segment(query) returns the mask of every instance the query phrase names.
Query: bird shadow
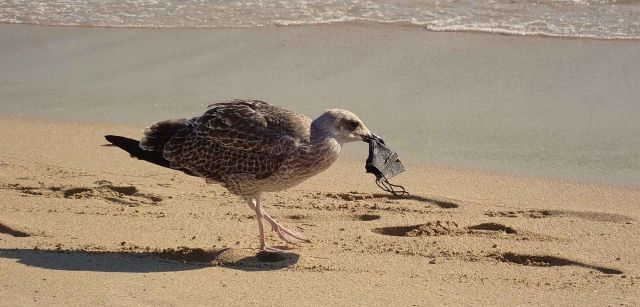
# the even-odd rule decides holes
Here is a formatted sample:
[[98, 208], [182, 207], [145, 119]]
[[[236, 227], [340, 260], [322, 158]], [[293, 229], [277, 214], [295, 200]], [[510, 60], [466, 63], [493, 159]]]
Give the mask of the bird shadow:
[[398, 196], [387, 194], [376, 193], [372, 194], [372, 198], [380, 198], [396, 200], [408, 199], [423, 202], [429, 204], [435, 205], [441, 208], [445, 209], [449, 209], [458, 208], [459, 204], [449, 201], [445, 201], [427, 197], [411, 194], [403, 196]]
[[0, 249], [0, 258], [13, 259], [24, 265], [54, 270], [74, 271], [109, 272], [140, 273], [185, 271], [202, 269], [209, 267], [220, 267], [245, 271], [272, 271], [286, 268], [298, 262], [300, 255], [292, 253], [285, 253], [279, 254], [262, 252], [254, 255], [250, 252], [243, 252], [233, 249], [207, 250], [182, 247], [177, 249], [166, 249], [158, 251], [96, 251], [70, 250], [58, 249], [54, 250], [32, 249]]

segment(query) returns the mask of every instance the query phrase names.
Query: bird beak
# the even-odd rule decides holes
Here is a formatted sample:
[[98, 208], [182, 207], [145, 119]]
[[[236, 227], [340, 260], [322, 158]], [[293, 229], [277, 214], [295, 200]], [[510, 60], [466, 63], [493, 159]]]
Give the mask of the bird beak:
[[384, 144], [384, 140], [375, 134], [370, 132], [369, 134], [364, 136], [363, 139], [364, 142], [370, 143], [373, 141], [375, 141]]

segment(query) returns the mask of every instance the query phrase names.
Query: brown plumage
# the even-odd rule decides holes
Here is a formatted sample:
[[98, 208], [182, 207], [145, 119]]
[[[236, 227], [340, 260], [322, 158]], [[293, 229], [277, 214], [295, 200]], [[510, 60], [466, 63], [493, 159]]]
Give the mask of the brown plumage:
[[138, 158], [159, 165], [183, 171], [188, 174], [205, 178], [207, 182], [221, 184], [231, 192], [245, 198], [251, 208], [255, 210], [258, 218], [262, 250], [275, 250], [266, 246], [262, 226], [262, 218], [266, 219], [280, 238], [288, 242], [305, 241], [300, 234], [286, 229], [269, 216], [260, 206], [261, 193], [278, 191], [292, 187], [328, 168], [337, 158], [343, 143], [354, 141], [365, 141], [378, 138], [368, 130], [357, 116], [347, 110], [329, 109], [313, 121], [304, 115], [283, 109], [259, 100], [234, 100], [211, 105], [202, 116], [186, 119], [169, 120], [155, 123], [143, 131], [144, 135], [140, 142], [117, 136], [106, 136], [107, 140]]

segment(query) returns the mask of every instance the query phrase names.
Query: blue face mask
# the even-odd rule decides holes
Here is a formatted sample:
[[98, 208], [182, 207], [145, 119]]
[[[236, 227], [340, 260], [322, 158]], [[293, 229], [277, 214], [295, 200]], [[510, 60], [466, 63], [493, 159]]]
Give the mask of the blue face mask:
[[373, 140], [369, 142], [369, 155], [366, 161], [365, 168], [367, 173], [373, 173], [376, 177], [376, 183], [380, 188], [397, 196], [401, 197], [409, 194], [403, 186], [391, 184], [388, 179], [405, 171], [405, 169], [398, 157], [398, 154], [394, 152], [385, 145], [384, 141], [382, 139], [378, 140]]

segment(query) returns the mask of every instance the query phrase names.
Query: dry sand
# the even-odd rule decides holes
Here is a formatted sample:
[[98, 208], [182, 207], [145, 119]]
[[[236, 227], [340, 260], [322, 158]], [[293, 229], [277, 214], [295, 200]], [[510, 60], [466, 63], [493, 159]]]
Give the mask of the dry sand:
[[[469, 171], [408, 166], [408, 171], [394, 179], [408, 188], [412, 195], [409, 199], [393, 199], [376, 188], [371, 175], [364, 173], [364, 155], [358, 160], [342, 159], [326, 172], [289, 191], [267, 195], [264, 203], [268, 211], [289, 227], [303, 231], [312, 243], [286, 246], [292, 253], [283, 259], [257, 259], [257, 224], [251, 211], [240, 199], [202, 180], [132, 159], [118, 148], [104, 146], [103, 134], [117, 134], [136, 137], [142, 127], [135, 125], [79, 124], [2, 118], [0, 128], [0, 178], [0, 296], [4, 305], [371, 305], [640, 305], [639, 189], [580, 184]], [[279, 245], [272, 234], [269, 241]]]

